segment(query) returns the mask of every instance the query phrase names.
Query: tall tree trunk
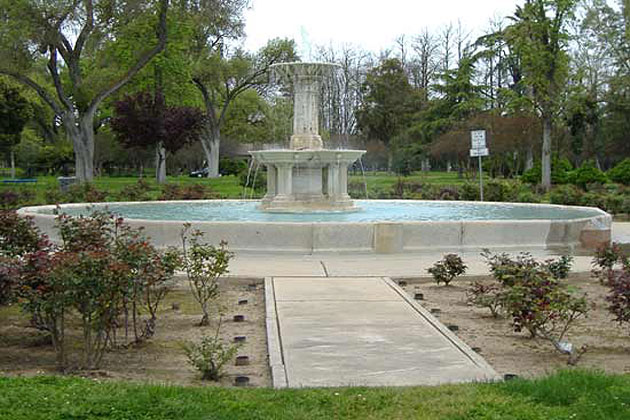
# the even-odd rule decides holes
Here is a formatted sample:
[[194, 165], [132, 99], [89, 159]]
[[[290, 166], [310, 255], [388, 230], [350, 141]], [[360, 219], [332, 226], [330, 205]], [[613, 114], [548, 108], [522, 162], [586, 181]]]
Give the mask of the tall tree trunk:
[[166, 179], [166, 150], [163, 146], [163, 142], [159, 142], [156, 146], [156, 181], [159, 185], [165, 183]]
[[15, 154], [13, 146], [10, 151], [10, 156], [11, 170], [11, 174], [10, 174], [12, 179], [15, 179], [16, 174], [15, 171]]
[[534, 165], [534, 159], [533, 146], [530, 145], [527, 150], [526, 157], [524, 172], [525, 171], [532, 169]]
[[551, 187], [551, 143], [552, 121], [552, 117], [546, 114], [543, 118], [543, 134], [542, 159], [541, 163], [542, 171], [541, 183], [544, 189], [548, 191]]
[[90, 112], [86, 114], [77, 121], [72, 112], [65, 112], [62, 118], [67, 134], [73, 145], [75, 157], [75, 174], [79, 182], [92, 182], [94, 174], [94, 141], [93, 116]]
[[219, 176], [219, 160], [220, 138], [220, 128], [213, 127], [210, 123], [206, 123], [206, 125], [202, 131], [200, 138], [203, 149], [205, 154], [208, 171], [208, 178], [214, 178]]

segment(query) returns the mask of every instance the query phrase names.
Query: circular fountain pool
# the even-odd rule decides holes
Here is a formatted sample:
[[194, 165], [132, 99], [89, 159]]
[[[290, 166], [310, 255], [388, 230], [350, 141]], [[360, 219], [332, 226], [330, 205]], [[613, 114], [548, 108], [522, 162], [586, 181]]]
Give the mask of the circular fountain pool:
[[[350, 251], [387, 253], [432, 250], [465, 250], [515, 248], [523, 249], [596, 247], [610, 239], [611, 217], [600, 209], [581, 207], [511, 203], [450, 202], [399, 200], [365, 200], [356, 202], [360, 212], [273, 213], [258, 211], [259, 201], [235, 200], [213, 200], [133, 203], [100, 203], [92, 206], [105, 207], [122, 216], [133, 226], [141, 226], [156, 243], [163, 246], [178, 245], [180, 231], [184, 222], [191, 222], [196, 228], [205, 232], [207, 240], [217, 243], [221, 240], [227, 240], [230, 248], [238, 251], [297, 252], [305, 253]], [[22, 208], [21, 213], [33, 216], [37, 224], [54, 239], [56, 235], [54, 228], [54, 206]], [[68, 204], [61, 207], [62, 211], [72, 215], [89, 214], [88, 204]]]

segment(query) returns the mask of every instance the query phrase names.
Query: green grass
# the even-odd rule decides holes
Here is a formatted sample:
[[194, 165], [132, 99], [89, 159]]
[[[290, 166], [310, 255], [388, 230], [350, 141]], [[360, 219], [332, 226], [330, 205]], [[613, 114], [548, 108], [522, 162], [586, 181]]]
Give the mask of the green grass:
[[293, 390], [200, 388], [134, 384], [115, 382], [99, 382], [87, 379], [52, 377], [14, 378], [0, 378], [0, 419], [170, 419], [291, 419], [452, 419], [567, 419], [609, 420], [630, 418], [630, 377], [582, 371], [563, 371], [546, 378], [530, 381], [521, 380], [492, 384], [447, 385], [438, 387], [309, 389]]
[[[220, 198], [229, 199], [239, 199], [243, 197], [243, 187], [239, 185], [239, 179], [235, 176], [225, 176], [211, 179], [203, 178], [193, 178], [186, 176], [168, 176], [167, 182], [183, 185], [200, 184], [207, 186], [209, 190]], [[56, 176], [38, 176], [35, 184], [0, 184], [0, 193], [4, 190], [29, 190], [34, 192], [34, 199], [25, 204], [33, 205], [40, 204], [47, 204], [46, 192], [59, 189], [58, 181]], [[463, 178], [459, 178], [457, 172], [417, 172], [408, 177], [404, 177], [405, 181], [420, 182], [427, 184], [443, 186], [454, 186], [461, 185], [467, 181]], [[122, 189], [137, 183], [138, 177], [95, 177], [93, 184], [97, 189], [107, 192], [106, 201], [115, 201], [120, 199], [118, 196]], [[370, 198], [375, 198], [378, 191], [391, 191], [394, 185], [399, 180], [398, 176], [380, 172], [375, 173], [367, 173], [365, 177], [370, 193]], [[143, 179], [148, 182], [151, 188], [148, 194], [150, 199], [155, 200], [161, 195], [161, 188], [155, 181], [153, 177], [148, 176]], [[362, 184], [364, 177], [358, 173], [349, 177], [350, 181]], [[251, 195], [251, 188], [246, 193], [246, 198], [260, 198], [261, 192]], [[0, 181], [9, 178], [0, 176]]]
[[[205, 178], [193, 178], [186, 176], [173, 177], [169, 176], [166, 182], [184, 185], [200, 184], [204, 185], [221, 198], [242, 198], [243, 192], [243, 187], [239, 185], [239, 179], [235, 176], [227, 176], [209, 179]], [[4, 190], [8, 190], [21, 191], [25, 190], [34, 192], [35, 198], [27, 204], [46, 204], [46, 191], [60, 189], [56, 176], [37, 176], [37, 183], [29, 184], [0, 184], [0, 193]], [[93, 182], [94, 187], [107, 193], [106, 201], [115, 201], [119, 199], [117, 196], [123, 188], [136, 184], [139, 178], [134, 177], [96, 177]], [[161, 186], [156, 183], [154, 178], [150, 177], [143, 178], [150, 185], [149, 198], [155, 200], [161, 195]], [[247, 193], [247, 199], [251, 195], [251, 189]], [[0, 178], [0, 182], [3, 179], [9, 178]]]

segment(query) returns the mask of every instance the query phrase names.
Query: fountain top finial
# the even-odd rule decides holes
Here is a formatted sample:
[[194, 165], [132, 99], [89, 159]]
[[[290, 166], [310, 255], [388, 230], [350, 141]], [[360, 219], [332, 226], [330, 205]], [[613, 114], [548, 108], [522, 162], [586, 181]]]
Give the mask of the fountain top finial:
[[290, 148], [296, 150], [320, 150], [324, 147], [319, 131], [319, 117], [320, 87], [327, 79], [331, 77], [336, 69], [341, 68], [337, 63], [288, 62], [275, 64], [270, 67], [273, 81], [289, 81], [293, 86], [294, 107], [293, 126], [293, 131], [290, 142]]
[[293, 82], [295, 83], [299, 78], [316, 78], [320, 83], [333, 75], [335, 71], [341, 68], [340, 64], [321, 62], [285, 62], [283, 63], [277, 63], [270, 66], [272, 76], [272, 80], [277, 81], [281, 80]]

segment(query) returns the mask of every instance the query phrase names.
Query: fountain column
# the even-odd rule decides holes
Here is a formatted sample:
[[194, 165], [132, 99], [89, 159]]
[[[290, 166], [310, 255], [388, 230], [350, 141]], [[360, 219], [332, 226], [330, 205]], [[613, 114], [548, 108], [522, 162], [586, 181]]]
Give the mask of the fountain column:
[[323, 146], [322, 140], [318, 133], [319, 127], [319, 95], [322, 75], [318, 72], [309, 73], [308, 68], [301, 68], [301, 71], [295, 72], [293, 80], [294, 86], [294, 105], [293, 134], [291, 137], [290, 148], [296, 150], [320, 150]]
[[345, 162], [341, 162], [343, 163], [338, 164], [338, 177], [339, 197], [343, 200], [349, 200], [350, 198], [347, 192], [348, 172], [348, 164]]
[[287, 201], [291, 200], [293, 179], [292, 181], [293, 164], [284, 162], [276, 164], [277, 178], [277, 192], [275, 196], [275, 200]]
[[267, 171], [267, 192], [263, 199], [265, 201], [269, 201], [273, 200], [277, 193], [277, 173], [276, 166], [272, 165], [266, 165]]

